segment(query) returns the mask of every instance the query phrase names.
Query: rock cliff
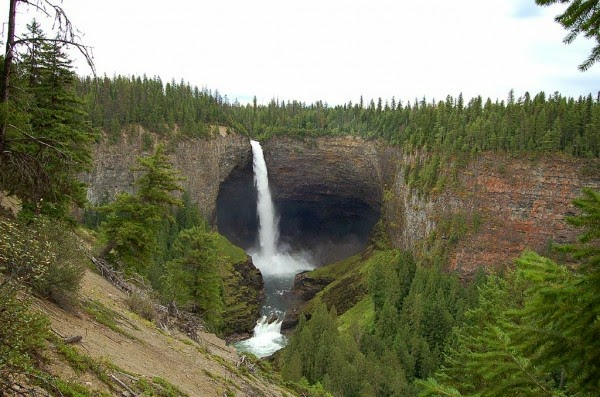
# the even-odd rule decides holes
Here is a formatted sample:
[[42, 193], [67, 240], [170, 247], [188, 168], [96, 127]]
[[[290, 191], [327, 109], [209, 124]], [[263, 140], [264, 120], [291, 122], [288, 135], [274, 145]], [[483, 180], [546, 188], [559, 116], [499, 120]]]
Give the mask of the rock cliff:
[[379, 161], [374, 145], [359, 138], [347, 137], [302, 139], [301, 140], [286, 138], [271, 139], [264, 144], [265, 157], [269, 170], [269, 179], [274, 202], [280, 216], [285, 221], [280, 223], [281, 238], [285, 243], [312, 253], [314, 259], [318, 264], [327, 263], [345, 258], [359, 252], [366, 243], [372, 227], [379, 220], [382, 201], [382, 182]]
[[[357, 252], [365, 245], [371, 229], [381, 214], [393, 246], [405, 249], [422, 249], [432, 238], [451, 240], [450, 267], [468, 277], [480, 266], [492, 268], [509, 264], [525, 247], [544, 252], [550, 242], [572, 241], [577, 233], [563, 221], [565, 216], [575, 211], [571, 203], [584, 187], [600, 188], [600, 162], [560, 156], [514, 157], [490, 153], [482, 154], [458, 169], [454, 183], [434, 194], [424, 195], [410, 188], [405, 180], [406, 170], [425, 154], [410, 153], [379, 143], [351, 137], [312, 138], [303, 140], [277, 137], [263, 143], [273, 197], [281, 220], [281, 239], [295, 251], [309, 250], [318, 263], [326, 263]], [[257, 226], [252, 170], [252, 153], [247, 138], [232, 134], [206, 140], [187, 140], [171, 145], [172, 158], [187, 180], [185, 184], [204, 215], [236, 244], [248, 249], [255, 243]], [[93, 171], [85, 178], [89, 185], [88, 197], [94, 204], [112, 198], [117, 191], [131, 190], [134, 176], [128, 171], [136, 156], [142, 153], [141, 139], [132, 139], [115, 146], [97, 145]], [[465, 224], [461, 236], [446, 235], [452, 222]]]
[[[186, 179], [183, 183], [184, 187], [190, 194], [192, 201], [197, 204], [204, 217], [214, 224], [216, 216], [216, 203], [221, 183], [235, 169], [251, 161], [251, 151], [247, 138], [232, 134], [220, 134], [209, 140], [194, 139], [168, 143], [167, 150], [175, 166]], [[117, 193], [134, 191], [135, 174], [129, 170], [136, 162], [137, 157], [148, 154], [143, 149], [142, 135], [144, 131], [140, 129], [135, 133], [130, 133], [120, 143], [112, 145], [105, 141], [96, 145], [94, 152], [93, 169], [82, 178], [88, 185], [88, 200], [93, 204], [99, 204], [113, 200]], [[228, 305], [224, 318], [224, 330], [225, 334], [251, 333], [259, 313], [264, 291], [262, 276], [248, 256], [247, 260], [237, 263], [222, 265], [226, 280], [224, 288]]]
[[[331, 138], [318, 138], [303, 140], [278, 137], [262, 143], [268, 168], [270, 186], [276, 211], [280, 219], [280, 242], [291, 251], [303, 253], [311, 257], [311, 261], [317, 265], [331, 262], [353, 255], [365, 246], [371, 229], [379, 218], [382, 199], [380, 168], [375, 147], [361, 139], [345, 137]], [[217, 221], [219, 230], [244, 249], [255, 246], [258, 226], [256, 212], [256, 193], [253, 183], [252, 166], [250, 162], [244, 167], [240, 166], [234, 170], [221, 186], [217, 207]]]
[[[212, 139], [188, 139], [169, 143], [168, 150], [175, 166], [187, 178], [183, 183], [185, 188], [190, 194], [193, 202], [197, 204], [205, 218], [214, 224], [216, 217], [216, 203], [220, 185], [235, 168], [246, 165], [252, 158], [248, 138], [233, 134], [218, 134]], [[136, 158], [142, 155], [149, 154], [143, 150], [142, 137], [143, 131], [141, 128], [134, 133], [130, 133], [117, 144], [110, 144], [105, 140], [94, 147], [94, 157], [92, 170], [81, 179], [88, 184], [88, 199], [93, 205], [113, 200], [117, 193], [125, 191], [133, 192], [135, 175], [129, 170], [136, 162]]]
[[552, 242], [562, 243], [574, 240], [579, 232], [565, 223], [565, 217], [576, 213], [572, 202], [584, 187], [600, 188], [600, 162], [596, 159], [592, 160], [576, 159], [561, 155], [513, 157], [490, 153], [481, 154], [458, 171], [455, 183], [438, 194], [425, 196], [409, 188], [405, 180], [405, 168], [416, 160], [414, 155], [406, 155], [395, 149], [382, 148], [379, 156], [385, 159], [386, 200], [384, 204], [385, 222], [393, 244], [397, 247], [411, 249], [422, 247], [424, 242], [435, 234], [440, 239], [450, 239], [447, 226], [450, 222], [463, 223], [463, 234], [450, 245], [450, 268], [469, 278], [479, 266], [490, 269], [509, 265], [526, 247], [546, 254]]

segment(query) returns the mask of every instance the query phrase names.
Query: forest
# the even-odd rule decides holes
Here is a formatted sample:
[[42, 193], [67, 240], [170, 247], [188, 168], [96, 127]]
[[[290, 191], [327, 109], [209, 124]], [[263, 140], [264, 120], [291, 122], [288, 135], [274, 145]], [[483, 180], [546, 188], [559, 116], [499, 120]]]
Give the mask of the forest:
[[[162, 303], [171, 302], [201, 318], [208, 329], [218, 334], [226, 333], [235, 285], [227, 284], [233, 261], [245, 259], [244, 253], [210, 228], [181, 187], [181, 177], [165, 156], [169, 143], [187, 139], [212, 139], [216, 126], [226, 126], [230, 132], [264, 140], [284, 135], [306, 140], [322, 136], [352, 135], [428, 154], [428, 161], [411, 177], [415, 187], [435, 195], [436, 178], [446, 165], [488, 151], [509, 155], [558, 153], [577, 158], [600, 158], [600, 93], [571, 99], [558, 93], [516, 94], [510, 90], [505, 100], [452, 97], [437, 101], [424, 98], [404, 103], [393, 98], [335, 105], [273, 99], [267, 104], [233, 102], [219, 92], [147, 76], [80, 77], [74, 74], [70, 60], [59, 41], [49, 40], [35, 20], [28, 25], [27, 39], [31, 42], [11, 67], [10, 95], [1, 108], [2, 125], [0, 191], [18, 198], [23, 207], [17, 217], [0, 213], [0, 323], [12, 325], [0, 328], [0, 396], [26, 379], [64, 395], [93, 395], [80, 385], [66, 384], [40, 370], [36, 355], [51, 339], [47, 319], [29, 310], [30, 301], [19, 298], [24, 290], [69, 308], [73, 303], [85, 268], [77, 237], [83, 227], [72, 217], [72, 209], [86, 207], [85, 188], [77, 176], [91, 168], [93, 142], [105, 139], [115, 146], [138, 126], [145, 127], [144, 141], [150, 154], [137, 159], [136, 193], [121, 193], [116, 200], [87, 212], [85, 235], [92, 235], [95, 254], [126, 274], [137, 274], [155, 289], [155, 298]], [[352, 322], [351, 313], [338, 316], [335, 306], [318, 301], [302, 319], [288, 345], [272, 362], [284, 385], [301, 396], [496, 396], [507, 395], [596, 396], [600, 390], [600, 193], [586, 189], [574, 203], [579, 212], [566, 220], [581, 231], [577, 242], [556, 246], [552, 260], [525, 250], [511, 270], [498, 274], [480, 274], [467, 284], [445, 270], [446, 252], [425, 256], [418, 252], [403, 252], [391, 247], [384, 233], [373, 233], [368, 254], [356, 262], [366, 290], [363, 313], [368, 313], [367, 322]]]
[[184, 82], [162, 82], [159, 78], [114, 76], [105, 78], [83, 78], [78, 81], [77, 93], [85, 100], [92, 124], [114, 135], [108, 139], [117, 140], [121, 129], [131, 124], [138, 124], [153, 132], [164, 135], [172, 134], [176, 125], [181, 137], [207, 137], [215, 124], [223, 125], [238, 133], [262, 139], [282, 135], [306, 138], [319, 136], [354, 135], [369, 139], [377, 139], [412, 150], [419, 148], [453, 154], [465, 153], [470, 154], [488, 150], [506, 153], [541, 152], [561, 152], [578, 157], [596, 157], [600, 155], [599, 139], [600, 123], [599, 96], [568, 98], [557, 92], [548, 95], [542, 91], [533, 96], [526, 92], [517, 98], [512, 90], [503, 101], [474, 97], [466, 103], [460, 94], [457, 99], [449, 96], [443, 101], [428, 101], [424, 98], [405, 103], [394, 99], [363, 102], [362, 97], [359, 101], [331, 107], [321, 102], [309, 104], [296, 101], [272, 100], [266, 105], [254, 103], [244, 105], [230, 100], [218, 92], [191, 86]]

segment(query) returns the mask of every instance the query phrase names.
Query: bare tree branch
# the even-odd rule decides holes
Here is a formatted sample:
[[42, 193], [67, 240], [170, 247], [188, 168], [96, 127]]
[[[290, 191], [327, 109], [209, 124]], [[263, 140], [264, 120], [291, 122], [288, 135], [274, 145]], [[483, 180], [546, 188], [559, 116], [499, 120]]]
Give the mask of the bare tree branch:
[[[63, 144], [55, 140], [46, 138], [39, 138], [32, 135], [26, 132], [11, 124], [8, 125], [8, 126], [18, 131], [28, 138], [22, 140], [33, 141], [43, 146], [51, 149], [55, 151], [69, 161], [73, 161], [73, 159], [55, 146], [47, 142], [52, 142], [61, 146], [65, 146]], [[17, 141], [22, 139], [16, 138], [11, 138], [10, 141]]]
[[[91, 48], [82, 44], [79, 31], [75, 29], [62, 7], [49, 0], [10, 0], [8, 26], [5, 51], [4, 66], [0, 82], [0, 105], [7, 105], [10, 94], [10, 89], [11, 71], [15, 62], [15, 46], [36, 40], [42, 40], [48, 42], [59, 42], [69, 46], [74, 46], [84, 57], [94, 76], [96, 75], [92, 52]], [[58, 35], [56, 39], [17, 39], [15, 33], [17, 6], [19, 3], [27, 5], [32, 7], [47, 17], [54, 17], [53, 29], [57, 30]], [[0, 121], [0, 153], [7, 151], [7, 122], [5, 118]]]

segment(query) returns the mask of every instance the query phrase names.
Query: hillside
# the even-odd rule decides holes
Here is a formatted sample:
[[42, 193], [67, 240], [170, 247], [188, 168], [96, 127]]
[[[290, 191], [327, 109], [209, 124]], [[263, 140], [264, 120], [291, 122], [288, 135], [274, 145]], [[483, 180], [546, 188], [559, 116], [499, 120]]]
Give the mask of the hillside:
[[[199, 343], [193, 341], [179, 331], [161, 329], [128, 310], [125, 303], [128, 296], [95, 272], [87, 270], [83, 279], [81, 291], [82, 309], [75, 313], [69, 313], [47, 301], [37, 300], [33, 306], [50, 317], [52, 331], [64, 337], [78, 335], [82, 336], [81, 342], [73, 345], [78, 354], [91, 357], [96, 364], [107, 368], [105, 378], [85, 369], [77, 369], [77, 365], [66, 363], [54, 345], [44, 353], [50, 358], [50, 372], [65, 380], [83, 384], [94, 392], [109, 392], [113, 395], [131, 395], [115, 378], [136, 391], [135, 379], [151, 382], [159, 378], [171, 384], [189, 396], [285, 396], [290, 394], [272, 381], [250, 362], [241, 361], [234, 348], [225, 345], [224, 341], [212, 334], [201, 332], [198, 336]], [[114, 322], [104, 320], [103, 313], [109, 313]]]

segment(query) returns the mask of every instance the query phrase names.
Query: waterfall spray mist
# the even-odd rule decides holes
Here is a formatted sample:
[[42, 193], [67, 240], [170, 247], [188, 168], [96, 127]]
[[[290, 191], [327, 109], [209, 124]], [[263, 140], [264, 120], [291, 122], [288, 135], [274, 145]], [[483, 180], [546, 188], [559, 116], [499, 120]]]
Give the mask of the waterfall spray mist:
[[[262, 309], [263, 317], [257, 321], [252, 338], [239, 342], [236, 346], [239, 350], [248, 351], [259, 357], [264, 357], [270, 355], [285, 346], [287, 340], [281, 333], [281, 319], [286, 308], [284, 300], [278, 299], [290, 289], [295, 273], [313, 268], [308, 261], [300, 256], [295, 256], [278, 250], [278, 222], [270, 191], [268, 180], [268, 172], [262, 148], [259, 142], [251, 140], [253, 163], [254, 179], [258, 194], [257, 211], [259, 222], [259, 246], [249, 251], [254, 263], [260, 270], [263, 276], [266, 290], [268, 295]], [[268, 321], [272, 315], [278, 318], [274, 321]]]

